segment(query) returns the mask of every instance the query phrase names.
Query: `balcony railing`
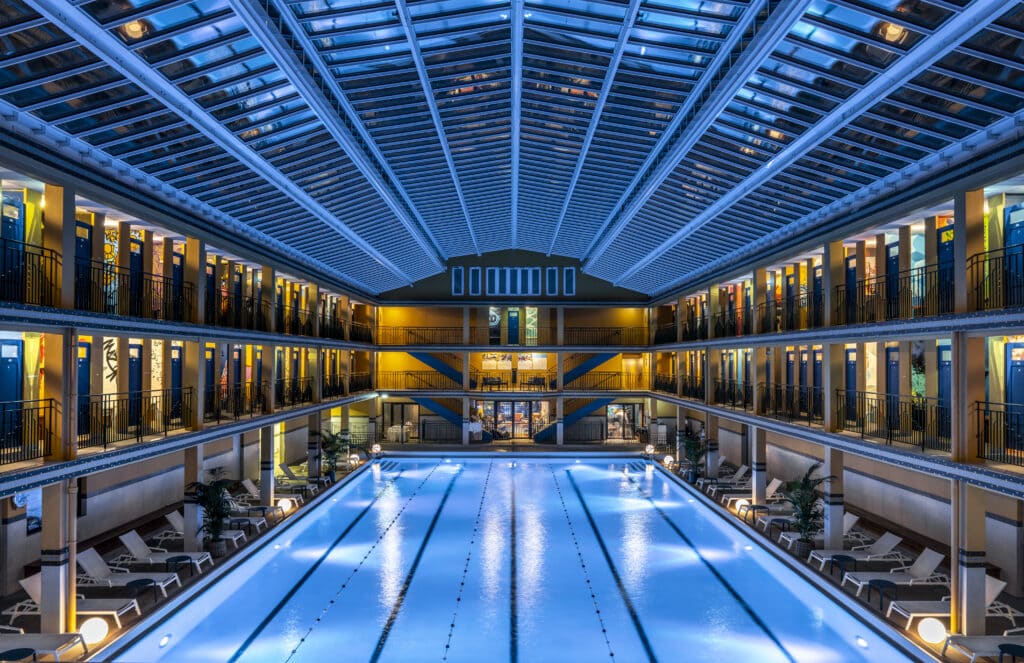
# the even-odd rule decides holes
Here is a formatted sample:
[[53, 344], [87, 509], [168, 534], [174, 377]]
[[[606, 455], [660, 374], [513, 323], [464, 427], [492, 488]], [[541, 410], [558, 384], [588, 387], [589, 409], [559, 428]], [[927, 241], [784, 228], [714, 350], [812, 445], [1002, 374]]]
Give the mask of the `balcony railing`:
[[502, 370], [472, 371], [470, 385], [472, 389], [484, 391], [543, 391], [554, 390], [557, 385], [557, 375], [553, 372], [538, 370]]
[[78, 448], [105, 448], [112, 443], [128, 440], [142, 441], [145, 437], [166, 435], [172, 431], [185, 428], [191, 419], [193, 410], [193, 391], [190, 386], [179, 389], [170, 389], [83, 396], [79, 396], [78, 431]]
[[54, 422], [56, 411], [53, 399], [0, 402], [0, 465], [42, 458], [52, 453]]
[[378, 328], [379, 344], [384, 345], [461, 345], [463, 341], [463, 327], [402, 327], [383, 326]]
[[1024, 245], [1014, 245], [1009, 247], [994, 250], [972, 256], [968, 261], [967, 270], [970, 279], [969, 283], [974, 283], [973, 302], [974, 310], [988, 310], [1024, 306]]
[[378, 389], [411, 390], [455, 391], [462, 390], [463, 384], [442, 373], [430, 370], [424, 371], [378, 371], [377, 378]]
[[462, 427], [445, 421], [423, 421], [420, 425], [420, 442], [446, 442], [453, 443], [462, 441]]
[[318, 334], [322, 338], [327, 338], [337, 340], [346, 340], [345, 326], [343, 321], [337, 318], [327, 316], [323, 314], [320, 317]]
[[759, 326], [759, 333], [772, 333], [821, 327], [824, 323], [823, 302], [821, 296], [815, 293], [805, 292], [795, 296], [779, 300], [771, 300], [758, 304], [756, 314]]
[[166, 321], [193, 322], [194, 284], [150, 273], [138, 272], [104, 263], [92, 261], [87, 263], [83, 261], [76, 264], [75, 306], [77, 310]]
[[648, 344], [648, 329], [644, 327], [566, 327], [563, 332], [564, 344], [570, 346], [576, 345], [587, 346], [644, 346]]
[[313, 378], [309, 377], [303, 378], [278, 378], [275, 383], [275, 407], [290, 407], [313, 402]]
[[897, 442], [917, 447], [924, 451], [929, 450], [951, 452], [951, 440], [950, 435], [951, 421], [949, 408], [933, 398], [902, 396], [837, 389], [835, 395], [837, 425], [843, 430], [856, 433], [863, 437], [878, 439], [890, 444]]
[[654, 344], [658, 344], [673, 343], [677, 341], [678, 327], [674, 322], [658, 326], [655, 331], [654, 338]]
[[675, 375], [669, 374], [657, 373], [654, 378], [654, 390], [666, 393], [677, 394], [677, 379]]
[[775, 383], [761, 383], [757, 386], [759, 390], [761, 413], [766, 416], [784, 421], [805, 423], [809, 425], [813, 423], [821, 423], [823, 419], [824, 408], [823, 391], [821, 387], [786, 385]]
[[237, 420], [243, 417], [252, 417], [266, 412], [266, 384], [254, 381], [248, 381], [244, 383], [223, 387], [216, 385], [207, 387], [204, 392], [204, 421], [211, 422], [217, 422], [225, 420]]
[[239, 298], [229, 295], [221, 296], [215, 293], [214, 297], [215, 305], [207, 307], [207, 319], [211, 324], [238, 329], [261, 331], [269, 331], [270, 310], [271, 306], [269, 302], [263, 301], [259, 298], [246, 296]]
[[360, 372], [350, 374], [349, 385], [350, 393], [356, 393], [373, 389], [372, 380], [370, 373]]
[[305, 308], [294, 306], [283, 306], [277, 308], [275, 312], [276, 318], [276, 332], [294, 335], [313, 336], [313, 324], [315, 313]]
[[42, 306], [58, 306], [60, 302], [59, 285], [61, 265], [60, 257], [53, 251], [34, 245], [3, 238], [0, 242], [0, 300], [9, 302]]
[[705, 386], [703, 377], [699, 377], [687, 375], [682, 375], [680, 382], [680, 395], [684, 397], [704, 401], [706, 396], [705, 391]]
[[989, 402], [977, 402], [976, 406], [978, 447], [977, 452], [980, 457], [991, 461], [1019, 466], [1024, 466], [1024, 405]]
[[752, 314], [749, 309], [744, 308], [739, 311], [720, 311], [714, 314], [713, 319], [713, 327], [715, 337], [747, 336], [753, 333]]
[[944, 314], [953, 312], [954, 296], [952, 265], [947, 267], [935, 264], [887, 275], [877, 276], [857, 281], [855, 293], [849, 293], [844, 283], [836, 287], [836, 301], [833, 318], [835, 325], [867, 323], [898, 319], [910, 319]]
[[683, 322], [682, 341], [688, 341], [705, 340], [708, 336], [708, 327], [707, 320], [701, 316], [689, 318]]
[[340, 375], [331, 375], [323, 377], [321, 392], [323, 399], [343, 397], [346, 393], [344, 377]]
[[566, 390], [604, 391], [621, 390], [634, 391], [647, 389], [647, 383], [644, 374], [636, 374], [605, 371], [591, 371], [563, 384]]
[[714, 394], [714, 402], [717, 404], [747, 410], [753, 409], [753, 385], [741, 381], [731, 380], [719, 380], [715, 380]]
[[350, 326], [350, 336], [349, 340], [358, 342], [373, 343], [373, 331], [371, 327], [364, 323], [356, 322], [352, 322]]

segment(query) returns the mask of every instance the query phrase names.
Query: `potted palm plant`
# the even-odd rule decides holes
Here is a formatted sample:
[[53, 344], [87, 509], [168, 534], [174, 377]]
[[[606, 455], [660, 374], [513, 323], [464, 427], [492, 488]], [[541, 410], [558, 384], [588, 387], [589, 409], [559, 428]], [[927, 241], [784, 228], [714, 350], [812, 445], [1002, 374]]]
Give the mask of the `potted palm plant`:
[[227, 489], [231, 482], [229, 479], [213, 479], [209, 483], [195, 482], [187, 487], [192, 500], [203, 510], [204, 522], [201, 531], [205, 532], [211, 555], [218, 558], [227, 554], [226, 542], [223, 538], [223, 533], [227, 519], [231, 517], [231, 506], [229, 502]]
[[343, 454], [347, 454], [350, 443], [349, 435], [347, 431], [338, 433], [323, 431], [320, 436], [321, 438], [321, 443], [323, 466], [332, 483], [335, 481], [335, 474], [337, 463]]
[[686, 460], [688, 467], [686, 474], [686, 480], [691, 484], [697, 482], [698, 469], [706, 453], [707, 446], [703, 438], [690, 435], [685, 435], [683, 442], [683, 455]]
[[794, 554], [801, 559], [807, 558], [814, 546], [813, 537], [822, 528], [823, 513], [817, 490], [821, 485], [834, 477], [813, 477], [822, 464], [814, 462], [800, 479], [788, 481], [785, 488], [781, 491], [783, 496], [793, 508], [793, 529], [799, 536], [794, 547]]

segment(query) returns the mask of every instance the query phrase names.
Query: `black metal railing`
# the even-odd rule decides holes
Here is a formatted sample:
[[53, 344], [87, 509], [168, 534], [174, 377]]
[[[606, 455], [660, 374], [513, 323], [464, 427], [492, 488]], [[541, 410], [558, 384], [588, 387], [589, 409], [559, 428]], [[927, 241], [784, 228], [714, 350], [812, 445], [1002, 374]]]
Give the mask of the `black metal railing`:
[[346, 340], [346, 334], [344, 322], [340, 319], [326, 315], [326, 311], [321, 313], [318, 331], [319, 337], [340, 340]]
[[745, 308], [735, 311], [719, 311], [713, 315], [713, 327], [715, 337], [722, 337], [745, 336], [752, 334], [752, 314], [749, 309]]
[[313, 377], [303, 378], [278, 378], [275, 383], [275, 408], [290, 407], [313, 402]]
[[384, 345], [461, 345], [463, 341], [463, 327], [399, 327], [383, 326], [378, 328], [379, 344]]
[[690, 375], [682, 375], [680, 381], [680, 395], [684, 397], [695, 399], [703, 401], [705, 398], [705, 386], [703, 377], [699, 377]]
[[378, 371], [377, 378], [378, 389], [409, 390], [434, 390], [445, 391], [462, 390], [463, 386], [460, 382], [438, 371], [425, 370], [423, 371]]
[[239, 298], [230, 295], [222, 296], [215, 292], [214, 299], [216, 303], [212, 308], [213, 317], [208, 317], [212, 314], [209, 306], [207, 310], [207, 321], [218, 326], [257, 331], [269, 331], [270, 311], [271, 305], [257, 297], [243, 296]]
[[775, 383], [759, 383], [758, 388], [759, 392], [761, 413], [769, 417], [790, 422], [798, 422], [809, 424], [823, 422], [824, 406], [824, 393], [821, 387], [791, 385], [786, 385]]
[[671, 323], [660, 325], [655, 329], [654, 338], [654, 344], [658, 344], [673, 343], [677, 341], [678, 329], [677, 323]]
[[571, 346], [577, 345], [582, 346], [644, 346], [648, 344], [648, 329], [644, 327], [565, 327], [563, 334], [564, 345]]
[[294, 306], [281, 306], [276, 308], [275, 312], [276, 318], [276, 332], [294, 335], [313, 336], [313, 324], [315, 313], [305, 308]]
[[836, 325], [876, 322], [897, 319], [910, 319], [952, 313], [954, 305], [954, 295], [952, 266], [933, 264], [892, 274], [877, 276], [856, 281], [856, 292], [850, 293], [844, 283], [836, 287], [836, 300], [832, 319]]
[[420, 425], [420, 442], [443, 442], [452, 443], [457, 442], [461, 443], [462, 439], [462, 427], [445, 421], [422, 421]]
[[76, 264], [75, 309], [107, 314], [171, 321], [194, 322], [194, 284], [146, 272], [137, 272], [105, 263], [93, 261], [87, 263], [83, 261]]
[[57, 414], [54, 399], [0, 402], [0, 465], [42, 458], [52, 453], [54, 418]]
[[373, 332], [370, 326], [366, 324], [357, 322], [352, 322], [350, 326], [350, 336], [349, 340], [358, 342], [373, 343]]
[[708, 324], [706, 319], [702, 316], [697, 316], [688, 318], [682, 323], [682, 341], [688, 341], [705, 340], [708, 336]]
[[0, 242], [0, 301], [43, 306], [60, 306], [60, 294], [59, 290], [61, 263], [59, 255], [54, 251], [38, 246], [4, 238]]
[[676, 376], [671, 374], [656, 373], [654, 379], [654, 390], [666, 393], [677, 394], [677, 389], [678, 385]]
[[758, 320], [759, 333], [768, 333], [788, 331], [795, 331], [803, 329], [821, 327], [824, 323], [824, 319], [822, 307], [823, 301], [821, 297], [809, 292], [804, 292], [798, 295], [779, 300], [771, 300], [759, 303], [756, 308], [756, 316]]
[[323, 378], [321, 390], [322, 399], [335, 398], [345, 396], [346, 392], [344, 376], [340, 375], [328, 375]]
[[604, 422], [590, 421], [580, 421], [564, 427], [563, 434], [564, 441], [570, 443], [604, 442], [607, 438], [607, 424]]
[[1024, 466], [1024, 405], [990, 402], [976, 402], [978, 456], [991, 461], [1019, 466]]
[[565, 381], [564, 388], [568, 390], [604, 391], [615, 390], [643, 390], [647, 389], [644, 374], [637, 374], [606, 371], [590, 371], [570, 381]]
[[349, 380], [349, 389], [350, 393], [357, 393], [357, 392], [370, 390], [373, 388], [371, 374], [364, 372], [351, 373]]
[[106, 448], [109, 444], [127, 440], [141, 441], [147, 436], [166, 436], [169, 432], [187, 427], [193, 413], [193, 391], [190, 386], [179, 389], [170, 389], [83, 396], [79, 397], [78, 448]]
[[1019, 244], [974, 255], [967, 262], [968, 283], [974, 284], [973, 297], [973, 310], [988, 310], [1024, 306], [1024, 245]]
[[266, 387], [262, 382], [248, 381], [239, 384], [222, 387], [218, 385], [207, 386], [204, 392], [204, 421], [214, 422], [226, 420], [237, 420], [243, 417], [252, 417], [266, 412]]
[[722, 380], [720, 379], [715, 381], [713, 395], [715, 404], [723, 405], [735, 408], [741, 408], [745, 410], [751, 410], [753, 406], [753, 385], [742, 381], [732, 380]]
[[938, 399], [913, 396], [883, 394], [837, 389], [835, 395], [836, 425], [841, 429], [858, 434], [862, 437], [878, 439], [890, 444], [897, 442], [917, 447], [923, 451], [928, 450], [951, 452], [951, 415], [949, 407], [941, 404]]
[[472, 371], [470, 375], [470, 388], [485, 391], [546, 391], [555, 389], [557, 385], [557, 377], [554, 372], [539, 370], [502, 370]]

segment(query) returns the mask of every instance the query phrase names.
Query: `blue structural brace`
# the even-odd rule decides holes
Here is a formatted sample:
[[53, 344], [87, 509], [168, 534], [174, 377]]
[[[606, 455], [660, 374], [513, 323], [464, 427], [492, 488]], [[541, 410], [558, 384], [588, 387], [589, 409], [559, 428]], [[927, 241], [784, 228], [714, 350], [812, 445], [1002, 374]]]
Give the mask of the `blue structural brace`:
[[450, 378], [461, 385], [463, 380], [463, 375], [462, 371], [457, 369], [430, 353], [424, 352], [408, 352], [409, 355], [430, 367], [436, 371]]
[[[581, 420], [581, 419], [610, 404], [615, 400], [612, 396], [603, 398], [598, 398], [589, 403], [566, 415], [563, 420], [563, 429]], [[534, 435], [534, 442], [540, 442], [547, 441], [554, 437], [557, 428], [557, 424], [551, 424]]]
[[[598, 353], [585, 360], [575, 367], [564, 373], [563, 378], [563, 387], [567, 388], [570, 383], [594, 369], [614, 357], [617, 353]], [[556, 386], [552, 384], [552, 389]]]

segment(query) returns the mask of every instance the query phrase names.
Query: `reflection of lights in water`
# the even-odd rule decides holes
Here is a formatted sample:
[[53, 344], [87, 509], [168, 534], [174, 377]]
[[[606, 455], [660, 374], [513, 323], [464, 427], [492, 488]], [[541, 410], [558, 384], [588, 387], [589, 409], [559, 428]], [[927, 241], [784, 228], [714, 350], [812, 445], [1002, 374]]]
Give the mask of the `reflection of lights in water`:
[[[505, 583], [507, 567], [505, 561], [506, 542], [505, 535], [508, 530], [508, 512], [500, 501], [489, 498], [485, 506], [481, 525], [482, 533], [480, 544], [481, 596], [485, 605], [486, 617], [492, 621], [498, 614], [499, 596]], [[506, 484], [501, 489], [500, 495], [508, 495], [510, 487]]]
[[547, 545], [548, 533], [545, 527], [543, 515], [535, 502], [531, 501], [525, 504], [517, 503], [517, 539], [518, 547], [517, 564], [519, 577], [517, 585], [521, 609], [528, 609], [536, 604], [538, 599], [543, 593], [543, 584], [545, 565], [545, 552]]
[[[647, 576], [648, 570], [648, 558], [651, 542], [650, 529], [652, 512], [649, 508], [644, 510], [630, 510], [624, 516], [623, 524], [624, 528], [622, 541], [623, 573], [626, 586], [631, 592], [643, 592], [643, 583]], [[627, 491], [622, 491], [624, 499]]]
[[[379, 576], [380, 586], [379, 603], [386, 616], [398, 598], [403, 578], [401, 542], [403, 529], [400, 522], [395, 522], [383, 537], [378, 546], [381, 556]], [[376, 511], [377, 531], [378, 535], [383, 532], [394, 519], [402, 507], [402, 502], [396, 491], [388, 491], [387, 495], [380, 498]]]

